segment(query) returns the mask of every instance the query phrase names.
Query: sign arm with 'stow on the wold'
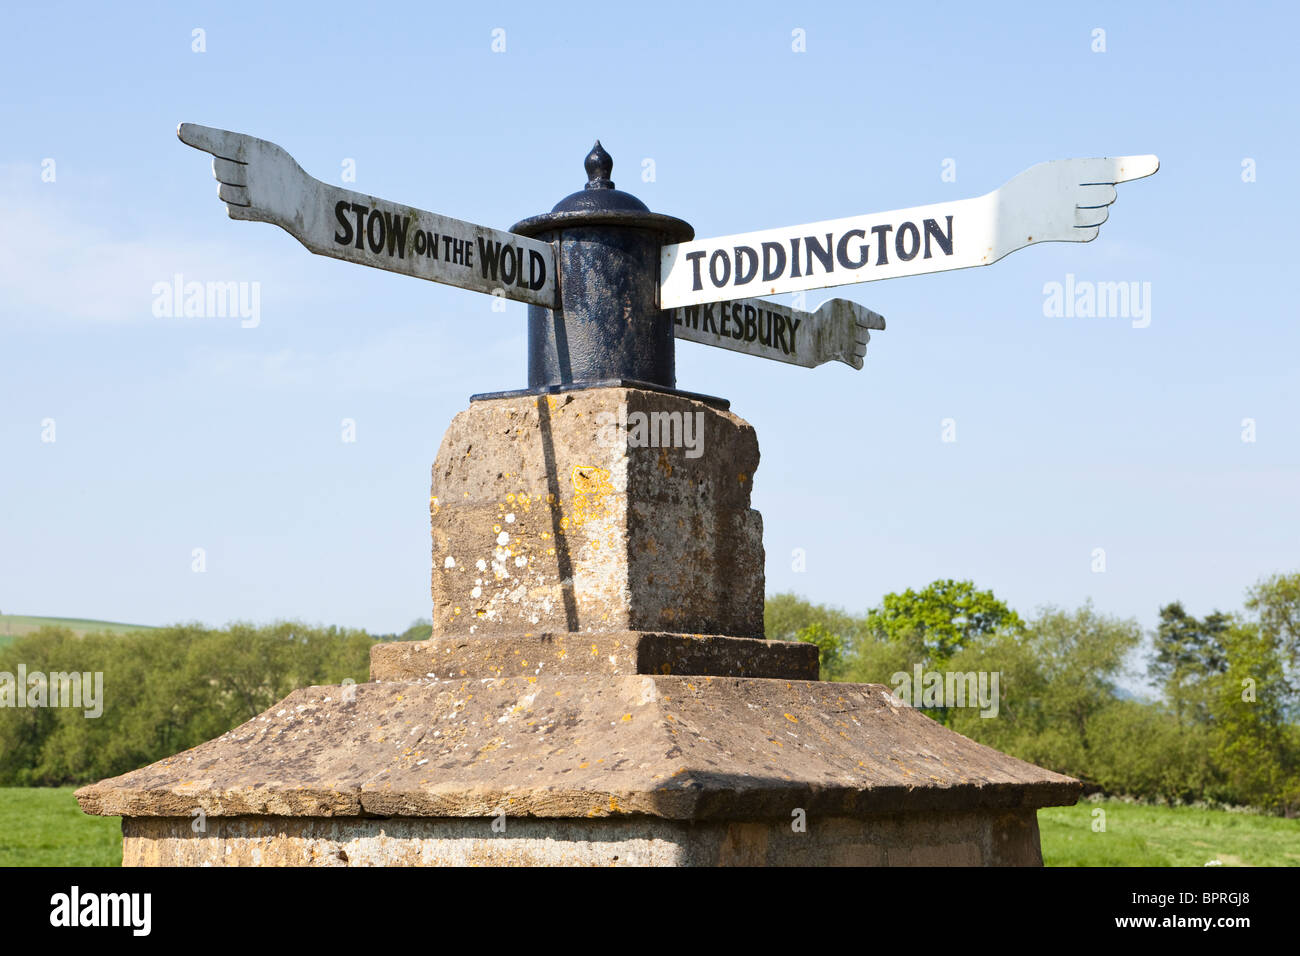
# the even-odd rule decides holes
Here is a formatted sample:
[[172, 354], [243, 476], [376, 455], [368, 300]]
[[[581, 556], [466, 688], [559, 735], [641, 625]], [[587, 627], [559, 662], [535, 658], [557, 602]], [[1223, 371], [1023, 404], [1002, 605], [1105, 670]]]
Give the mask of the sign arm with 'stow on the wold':
[[666, 245], [662, 249], [661, 303], [664, 308], [681, 308], [752, 293], [768, 295], [986, 265], [1028, 245], [1049, 241], [1085, 242], [1095, 238], [1116, 196], [1115, 184], [1152, 175], [1160, 168], [1156, 155], [1058, 160], [1033, 166], [998, 189], [981, 197], [809, 224]]
[[219, 196], [227, 205], [230, 218], [272, 223], [289, 232], [312, 253], [551, 308], [556, 305], [555, 254], [551, 244], [508, 232], [474, 224], [330, 185], [310, 177], [287, 152], [274, 143], [244, 134], [182, 122], [176, 132], [183, 143], [213, 155], [213, 174], [220, 184]]

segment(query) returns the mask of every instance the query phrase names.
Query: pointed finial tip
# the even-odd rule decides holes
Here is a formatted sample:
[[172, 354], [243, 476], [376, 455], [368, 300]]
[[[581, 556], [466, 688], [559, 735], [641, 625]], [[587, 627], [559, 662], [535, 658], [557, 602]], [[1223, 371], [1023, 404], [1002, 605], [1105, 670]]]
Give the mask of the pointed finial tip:
[[613, 160], [598, 139], [583, 163], [588, 176], [587, 189], [614, 189], [614, 184], [611, 179]]

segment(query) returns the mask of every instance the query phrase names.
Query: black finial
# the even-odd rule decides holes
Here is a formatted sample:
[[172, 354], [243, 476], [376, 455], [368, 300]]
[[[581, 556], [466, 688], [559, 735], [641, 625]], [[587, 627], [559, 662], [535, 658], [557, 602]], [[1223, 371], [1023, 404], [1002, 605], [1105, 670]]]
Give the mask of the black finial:
[[615, 185], [611, 179], [613, 160], [598, 140], [584, 161], [584, 166], [589, 178], [586, 189], [613, 189]]

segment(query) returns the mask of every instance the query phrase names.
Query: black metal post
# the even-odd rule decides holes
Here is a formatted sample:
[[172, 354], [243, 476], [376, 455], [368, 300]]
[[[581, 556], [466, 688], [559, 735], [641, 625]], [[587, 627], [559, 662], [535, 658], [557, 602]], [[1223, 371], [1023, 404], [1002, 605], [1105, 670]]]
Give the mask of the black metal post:
[[[675, 373], [675, 343], [671, 314], [658, 307], [661, 246], [693, 239], [695, 230], [683, 220], [652, 212], [637, 197], [616, 189], [611, 177], [613, 160], [598, 141], [583, 163], [589, 178], [585, 188], [561, 200], [550, 212], [516, 223], [510, 231], [555, 244], [559, 301], [558, 309], [528, 306], [528, 387], [523, 393], [548, 393], [573, 389], [623, 385], [677, 393]], [[473, 396], [478, 399], [516, 394], [520, 392], [502, 392]], [[718, 403], [719, 399], [682, 392], [678, 393]]]

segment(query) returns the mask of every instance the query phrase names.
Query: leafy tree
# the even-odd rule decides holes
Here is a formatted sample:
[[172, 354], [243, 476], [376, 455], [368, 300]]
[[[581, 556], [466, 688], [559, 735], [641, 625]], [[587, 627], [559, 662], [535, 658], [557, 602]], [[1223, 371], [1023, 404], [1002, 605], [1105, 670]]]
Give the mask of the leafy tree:
[[1032, 762], [1088, 780], [1097, 780], [1096, 757], [1106, 745], [1094, 740], [1098, 720], [1116, 700], [1117, 680], [1123, 674], [1126, 655], [1142, 640], [1138, 623], [1097, 614], [1090, 604], [1071, 612], [1047, 608], [1019, 631], [1008, 630], [974, 641], [951, 658], [947, 670], [999, 673], [999, 702], [997, 718], [982, 718], [975, 709], [949, 709], [944, 721], [965, 735]]
[[399, 641], [417, 641], [426, 640], [431, 637], [432, 629], [432, 623], [431, 619], [422, 618], [416, 620], [400, 635], [395, 639]]
[[819, 650], [820, 676], [822, 680], [840, 680], [843, 670], [843, 655], [845, 644], [844, 637], [831, 631], [825, 624], [815, 621], [797, 632], [797, 640], [817, 645]]
[[1287, 698], [1284, 704], [1288, 718], [1293, 721], [1300, 719], [1300, 629], [1300, 572], [1287, 575], [1274, 575], [1263, 580], [1247, 592], [1246, 609], [1256, 616], [1261, 633], [1272, 643], [1282, 661], [1287, 688]]
[[849, 656], [861, 629], [861, 620], [841, 610], [811, 603], [791, 593], [783, 593], [767, 598], [764, 611], [765, 635], [769, 640], [804, 641], [817, 644], [820, 652], [821, 678], [825, 680], [837, 680], [844, 679]]
[[1089, 725], [1091, 718], [1116, 697], [1119, 678], [1123, 676], [1126, 656], [1141, 642], [1142, 632], [1136, 621], [1115, 618], [1097, 613], [1090, 602], [1072, 612], [1049, 608], [1040, 613], [1029, 629], [1031, 643], [1042, 667], [1047, 684], [1043, 704], [1045, 722], [1067, 734], [1082, 755], [1089, 749]]
[[947, 715], [946, 725], [966, 736], [1005, 752], [1030, 760], [1050, 755], [1050, 749], [1041, 745], [1044, 735], [1050, 730], [1047, 718], [1048, 678], [1033, 644], [1021, 633], [1003, 631], [986, 637], [962, 649], [949, 661], [948, 668], [962, 673], [971, 672], [998, 675], [998, 704], [996, 717], [983, 717], [977, 708], [951, 709]]
[[813, 624], [821, 624], [830, 632], [840, 635], [846, 642], [850, 642], [861, 626], [861, 621], [845, 611], [813, 603], [787, 592], [766, 598], [764, 610], [764, 628], [766, 638], [770, 640], [797, 640], [799, 633]]
[[936, 580], [919, 592], [908, 589], [901, 594], [891, 593], [884, 596], [881, 606], [868, 612], [865, 628], [874, 638], [906, 646], [915, 654], [915, 661], [937, 669], [942, 669], [954, 654], [975, 641], [1004, 629], [1019, 631], [1025, 626], [1019, 615], [991, 592], [977, 590], [972, 581]]
[[1291, 816], [1300, 806], [1300, 778], [1297, 774], [1297, 727], [1288, 723], [1286, 713], [1289, 690], [1284, 673], [1285, 653], [1274, 633], [1259, 624], [1249, 623], [1230, 629], [1224, 637], [1229, 666], [1218, 681], [1214, 705], [1215, 739], [1214, 754], [1239, 802], [1285, 811]]
[[1228, 630], [1224, 643], [1228, 666], [1218, 682], [1212, 714], [1216, 732], [1215, 756], [1240, 801], [1268, 807], [1293, 817], [1300, 811], [1300, 668], [1300, 573], [1270, 575], [1247, 591], [1245, 606], [1252, 619]]
[[1186, 721], [1203, 723], [1208, 720], [1209, 708], [1208, 701], [1209, 685], [1213, 678], [1227, 670], [1227, 661], [1223, 641], [1226, 632], [1232, 623], [1231, 616], [1215, 611], [1201, 620], [1187, 613], [1179, 601], [1160, 608], [1160, 623], [1153, 637], [1155, 653], [1147, 672], [1161, 687], [1179, 725]]

